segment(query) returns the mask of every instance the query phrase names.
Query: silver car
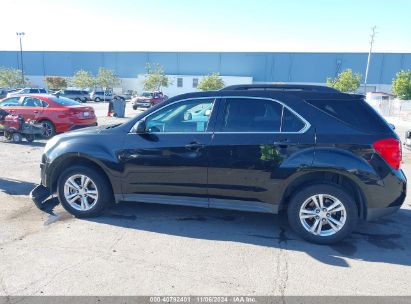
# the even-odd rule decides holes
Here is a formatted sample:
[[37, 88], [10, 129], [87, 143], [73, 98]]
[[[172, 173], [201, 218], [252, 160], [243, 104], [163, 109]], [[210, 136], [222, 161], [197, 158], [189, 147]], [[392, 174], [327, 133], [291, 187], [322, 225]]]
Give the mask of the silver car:
[[55, 95], [57, 95], [75, 100], [81, 102], [87, 102], [89, 99], [89, 95], [87, 91], [79, 90], [73, 90], [67, 89], [69, 90], [61, 90], [55, 93]]

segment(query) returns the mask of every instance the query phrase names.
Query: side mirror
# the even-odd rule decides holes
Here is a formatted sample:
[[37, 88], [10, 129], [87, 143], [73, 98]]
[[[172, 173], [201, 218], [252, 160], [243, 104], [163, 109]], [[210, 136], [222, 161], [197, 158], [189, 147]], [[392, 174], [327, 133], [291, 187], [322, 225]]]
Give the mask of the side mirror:
[[135, 129], [137, 134], [145, 134], [147, 132], [146, 129], [146, 124], [144, 120], [141, 120], [137, 122], [136, 127]]
[[211, 114], [211, 109], [207, 109], [204, 114], [206, 116], [210, 116]]

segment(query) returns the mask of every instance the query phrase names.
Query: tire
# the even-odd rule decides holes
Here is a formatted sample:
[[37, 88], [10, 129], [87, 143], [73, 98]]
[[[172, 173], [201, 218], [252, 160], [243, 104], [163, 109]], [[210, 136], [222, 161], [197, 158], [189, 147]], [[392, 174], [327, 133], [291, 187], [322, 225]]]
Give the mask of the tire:
[[137, 110], [138, 107], [134, 105], [133, 106], [133, 110]]
[[101, 99], [97, 97], [93, 100], [96, 102], [100, 102], [101, 100]]
[[28, 142], [30, 143], [34, 141], [35, 137], [33, 134], [26, 134], [25, 137], [27, 141]]
[[56, 135], [55, 127], [53, 123], [51, 121], [47, 120], [44, 120], [40, 122], [42, 125], [44, 129], [42, 135], [43, 138], [51, 138], [55, 135]]
[[11, 135], [12, 141], [15, 143], [19, 143], [21, 142], [23, 138], [21, 134], [19, 133], [14, 133], [12, 134]]
[[[358, 220], [358, 216], [357, 205], [351, 196], [343, 189], [337, 185], [327, 184], [318, 184], [305, 187], [293, 196], [289, 202], [287, 210], [289, 223], [291, 227], [299, 236], [308, 241], [319, 244], [332, 244], [340, 241], [347, 237], [355, 227]], [[335, 207], [327, 211], [326, 209], [320, 210], [321, 207], [319, 199], [321, 194], [323, 198], [322, 200], [324, 208], [331, 207], [333, 203]], [[315, 197], [320, 208], [316, 207], [313, 197]], [[309, 229], [314, 227], [314, 232], [310, 232]], [[334, 212], [331, 210], [338, 210]]]
[[[70, 213], [77, 217], [82, 218], [98, 216], [107, 208], [112, 201], [113, 197], [110, 184], [102, 174], [96, 170], [85, 166], [75, 166], [70, 168], [69, 168], [62, 173], [58, 181], [58, 198], [63, 207]], [[75, 188], [69, 185], [69, 180], [73, 181], [78, 187], [82, 181], [81, 176], [87, 177], [90, 180], [85, 187], [75, 190]], [[93, 190], [93, 196], [87, 196], [85, 189], [87, 187], [90, 194]], [[73, 201], [69, 202], [69, 197], [75, 195]], [[82, 200], [86, 198], [86, 203]], [[86, 196], [81, 197], [82, 194]]]

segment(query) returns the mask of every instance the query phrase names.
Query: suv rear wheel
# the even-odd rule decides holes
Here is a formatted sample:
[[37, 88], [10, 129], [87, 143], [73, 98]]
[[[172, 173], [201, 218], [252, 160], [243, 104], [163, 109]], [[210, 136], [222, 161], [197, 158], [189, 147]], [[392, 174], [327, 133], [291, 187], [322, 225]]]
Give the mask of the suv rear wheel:
[[110, 203], [112, 199], [111, 187], [108, 181], [100, 173], [93, 169], [83, 166], [76, 166], [66, 170], [59, 179], [58, 184], [58, 196], [61, 203], [66, 210], [77, 217], [90, 217], [99, 215]]
[[338, 242], [347, 237], [353, 231], [358, 219], [357, 207], [351, 196], [343, 189], [335, 185], [323, 184], [319, 184], [306, 187], [293, 196], [290, 201], [288, 207], [288, 216], [289, 224], [296, 233], [304, 239], [319, 244], [330, 244]]

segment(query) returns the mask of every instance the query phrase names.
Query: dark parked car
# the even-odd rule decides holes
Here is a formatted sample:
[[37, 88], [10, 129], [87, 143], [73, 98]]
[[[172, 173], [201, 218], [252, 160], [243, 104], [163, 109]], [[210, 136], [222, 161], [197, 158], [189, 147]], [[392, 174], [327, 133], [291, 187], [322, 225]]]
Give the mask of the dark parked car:
[[[400, 208], [406, 196], [406, 178], [400, 166], [402, 156], [400, 142], [397, 135], [383, 119], [358, 95], [343, 94], [333, 89], [319, 86], [287, 85], [245, 85], [231, 87], [218, 91], [186, 94], [172, 98], [152, 108], [121, 125], [92, 128], [56, 136], [47, 143], [41, 163], [42, 184], [32, 191], [33, 200], [40, 208], [43, 200], [55, 192], [66, 210], [78, 217], [97, 216], [112, 202], [128, 201], [195, 206], [258, 212], [277, 213], [282, 210], [287, 212], [290, 225], [304, 239], [318, 243], [334, 243], [348, 236], [359, 220], [371, 220], [393, 212]], [[198, 108], [210, 109], [202, 115], [188, 115]]]
[[0, 100], [6, 97], [9, 91], [5, 89], [1, 88], [0, 89]]

